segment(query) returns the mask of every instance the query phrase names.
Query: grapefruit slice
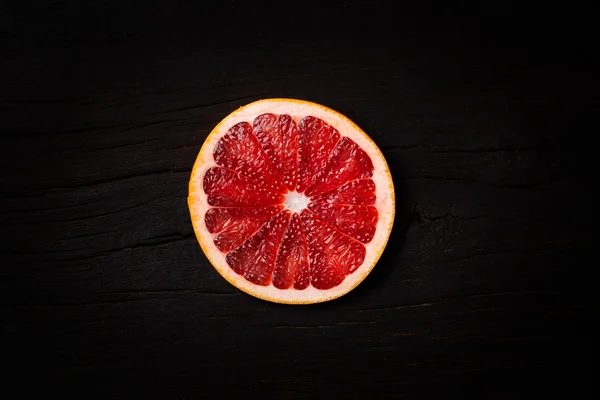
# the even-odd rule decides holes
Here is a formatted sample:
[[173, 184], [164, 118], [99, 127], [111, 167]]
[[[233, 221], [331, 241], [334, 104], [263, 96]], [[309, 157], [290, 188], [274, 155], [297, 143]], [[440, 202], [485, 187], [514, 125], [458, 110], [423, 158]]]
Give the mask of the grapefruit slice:
[[385, 248], [394, 220], [395, 206], [393, 182], [385, 159], [375, 143], [356, 125], [340, 113], [318, 104], [294, 99], [265, 99], [248, 104], [231, 113], [216, 126], [204, 142], [192, 170], [189, 185], [188, 203], [193, 227], [200, 246], [215, 269], [234, 286], [251, 295], [268, 301], [291, 304], [306, 304], [322, 302], [338, 298], [355, 288], [371, 271]]

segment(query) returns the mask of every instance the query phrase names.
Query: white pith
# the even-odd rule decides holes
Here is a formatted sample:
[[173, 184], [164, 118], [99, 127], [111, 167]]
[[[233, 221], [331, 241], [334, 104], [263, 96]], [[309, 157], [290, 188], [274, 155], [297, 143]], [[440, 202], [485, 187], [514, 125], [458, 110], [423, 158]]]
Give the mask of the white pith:
[[309, 198], [300, 193], [294, 191], [288, 193], [285, 200], [284, 205], [286, 208], [293, 212], [299, 213], [306, 208], [309, 202], [310, 202]]
[[[287, 99], [269, 99], [255, 102], [241, 108], [227, 116], [213, 131], [204, 144], [198, 156], [190, 178], [189, 194], [188, 201], [196, 235], [206, 255], [219, 273], [231, 283], [245, 292], [270, 301], [289, 303], [316, 303], [339, 297], [351, 290], [364, 279], [375, 265], [387, 241], [393, 224], [395, 203], [393, 185], [385, 159], [375, 144], [352, 122], [342, 115], [317, 104]], [[226, 254], [217, 249], [204, 223], [204, 215], [210, 207], [207, 203], [207, 197], [202, 187], [202, 180], [207, 170], [216, 165], [213, 158], [213, 152], [217, 143], [230, 127], [242, 121], [252, 122], [257, 116], [267, 112], [277, 114], [288, 114], [298, 123], [302, 118], [310, 115], [321, 119], [335, 127], [342, 136], [346, 136], [355, 142], [370, 155], [374, 168], [373, 180], [376, 186], [376, 207], [379, 213], [375, 235], [372, 241], [365, 244], [366, 254], [363, 264], [339, 285], [327, 290], [320, 290], [310, 286], [304, 290], [290, 289], [283, 290], [275, 288], [272, 284], [268, 286], [262, 286], [251, 283], [242, 276], [237, 274], [230, 268], [225, 259]], [[284, 205], [292, 211], [299, 212], [309, 203], [307, 198], [294, 192], [289, 192]]]

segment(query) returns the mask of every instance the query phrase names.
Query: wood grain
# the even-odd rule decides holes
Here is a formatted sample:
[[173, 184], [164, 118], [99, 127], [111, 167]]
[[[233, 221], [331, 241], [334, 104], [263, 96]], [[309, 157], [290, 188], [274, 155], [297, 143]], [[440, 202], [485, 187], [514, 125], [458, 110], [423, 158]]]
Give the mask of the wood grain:
[[[315, 397], [368, 398], [524, 397], [569, 387], [573, 393], [586, 383], [580, 351], [586, 348], [585, 324], [592, 293], [583, 258], [591, 246], [591, 201], [584, 184], [590, 172], [579, 135], [582, 110], [575, 87], [586, 80], [579, 64], [553, 48], [560, 63], [547, 58], [548, 43], [528, 47], [537, 37], [523, 35], [525, 22], [514, 20], [511, 33], [499, 34], [493, 16], [507, 17], [512, 11], [460, 9], [441, 13], [435, 5], [407, 8], [385, 1], [322, 2], [319, 6], [305, 0], [289, 6], [197, 4], [165, 1], [124, 6], [54, 2], [32, 11], [26, 3], [11, 6], [3, 20], [1, 73], [0, 222], [2, 226], [0, 304], [4, 340], [15, 352], [11, 369], [33, 379], [50, 378], [57, 394], [107, 398], [216, 398], [260, 395], [279, 399]], [[295, 97], [322, 103], [349, 116], [371, 135], [389, 161], [398, 193], [397, 218], [388, 248], [372, 274], [352, 293], [334, 302], [308, 307], [291, 307], [265, 303], [238, 292], [213, 270], [194, 239], [186, 203], [188, 177], [199, 148], [213, 126], [236, 107], [264, 97]]]

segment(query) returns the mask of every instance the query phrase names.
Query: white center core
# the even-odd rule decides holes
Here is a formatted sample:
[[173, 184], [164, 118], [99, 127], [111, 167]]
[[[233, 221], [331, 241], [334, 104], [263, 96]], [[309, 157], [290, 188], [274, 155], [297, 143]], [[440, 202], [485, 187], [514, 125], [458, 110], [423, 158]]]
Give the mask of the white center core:
[[305, 209], [309, 202], [309, 198], [300, 193], [293, 191], [295, 192], [289, 192], [286, 197], [284, 204], [288, 209], [294, 212], [300, 212]]

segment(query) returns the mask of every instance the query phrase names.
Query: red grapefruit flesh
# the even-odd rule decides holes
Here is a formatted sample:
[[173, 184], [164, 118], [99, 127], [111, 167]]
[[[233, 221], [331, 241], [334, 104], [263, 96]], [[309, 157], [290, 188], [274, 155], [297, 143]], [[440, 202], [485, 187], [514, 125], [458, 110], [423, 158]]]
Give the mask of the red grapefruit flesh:
[[214, 206], [242, 207], [250, 205], [257, 206], [282, 204], [285, 198], [283, 194], [273, 192], [258, 185], [254, 182], [237, 174], [230, 170], [219, 167], [214, 167], [207, 171], [204, 177], [204, 188], [205, 192], [208, 196], [207, 201], [209, 205]]
[[369, 243], [374, 237], [378, 215], [376, 208], [372, 206], [343, 205], [327, 203], [313, 202], [308, 205], [308, 209], [325, 221], [328, 222], [341, 232], [363, 243]]
[[343, 137], [339, 142], [330, 155], [327, 163], [323, 169], [319, 170], [314, 176], [314, 184], [307, 188], [305, 194], [310, 197], [318, 195], [328, 191], [333, 190], [348, 182], [363, 178], [370, 178], [373, 174], [373, 165], [369, 156], [357, 144], [347, 137]]
[[393, 185], [385, 159], [377, 147], [364, 132], [341, 114], [317, 104], [292, 99], [270, 99], [252, 103], [230, 114], [211, 133], [202, 148], [192, 171], [188, 201], [195, 233], [203, 250], [217, 271], [236, 287], [254, 296], [271, 301], [293, 304], [314, 303], [330, 300], [349, 292], [368, 275], [385, 247], [394, 218], [394, 196]]
[[273, 285], [279, 289], [288, 289], [292, 287], [302, 290], [308, 287], [310, 283], [309, 265], [308, 256], [308, 249], [306, 241], [306, 237], [299, 214], [295, 213], [292, 217], [282, 241], [277, 258], [273, 281]]
[[268, 285], [271, 283], [275, 262], [281, 241], [286, 230], [291, 215], [290, 211], [287, 210], [280, 213], [268, 222], [254, 235], [242, 245], [234, 250], [227, 254], [226, 260], [230, 267], [237, 273], [244, 276], [247, 280], [258, 285]]
[[306, 227], [306, 235], [309, 251], [310, 272], [312, 285], [318, 289], [330, 289], [341, 284], [347, 275], [355, 271], [364, 261], [365, 253], [365, 247], [355, 240], [341, 233], [332, 226], [305, 209], [301, 215]]
[[297, 182], [298, 162], [298, 127], [292, 118], [288, 115], [262, 114], [255, 119], [253, 123], [254, 133], [258, 139], [278, 175], [283, 178], [284, 183], [290, 191], [294, 190]]
[[228, 169], [259, 184], [259, 187], [281, 193], [287, 193], [287, 189], [283, 183], [280, 176], [275, 172], [269, 160], [256, 136], [253, 132], [252, 126], [248, 123], [243, 122], [235, 125], [222, 137], [213, 153], [215, 161], [218, 165]]
[[227, 252], [237, 248], [241, 245], [277, 214], [283, 210], [283, 205], [273, 205], [275, 206], [257, 207], [220, 207], [210, 208], [205, 215], [205, 221], [207, 229], [211, 234], [215, 235], [213, 240], [218, 249], [223, 252]]
[[313, 182], [318, 172], [324, 168], [329, 158], [331, 152], [340, 139], [340, 135], [337, 130], [322, 120], [311, 116], [308, 116], [299, 121], [299, 150], [298, 154], [299, 162], [299, 180], [297, 190], [300, 193], [304, 192]]
[[335, 204], [368, 205], [374, 205], [376, 200], [375, 187], [373, 180], [369, 179], [362, 179], [349, 182], [332, 191], [311, 198], [313, 202], [323, 202]]

